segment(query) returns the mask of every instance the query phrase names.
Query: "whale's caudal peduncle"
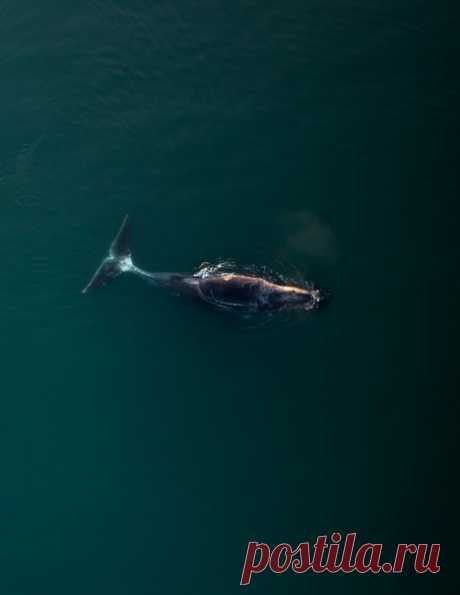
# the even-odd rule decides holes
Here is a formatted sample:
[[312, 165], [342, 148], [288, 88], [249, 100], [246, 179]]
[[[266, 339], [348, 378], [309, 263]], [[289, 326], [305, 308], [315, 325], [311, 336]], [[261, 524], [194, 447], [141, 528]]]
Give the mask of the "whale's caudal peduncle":
[[91, 290], [103, 286], [123, 273], [130, 273], [140, 277], [157, 286], [169, 288], [180, 293], [191, 295], [209, 304], [222, 309], [241, 311], [256, 311], [279, 310], [285, 308], [302, 308], [306, 310], [312, 310], [325, 303], [327, 297], [326, 293], [317, 288], [277, 283], [263, 277], [243, 274], [216, 272], [205, 276], [174, 273], [148, 272], [138, 267], [133, 263], [130, 248], [130, 228], [128, 216], [126, 216], [110, 247], [108, 256], [104, 259], [82, 292], [86, 293]]

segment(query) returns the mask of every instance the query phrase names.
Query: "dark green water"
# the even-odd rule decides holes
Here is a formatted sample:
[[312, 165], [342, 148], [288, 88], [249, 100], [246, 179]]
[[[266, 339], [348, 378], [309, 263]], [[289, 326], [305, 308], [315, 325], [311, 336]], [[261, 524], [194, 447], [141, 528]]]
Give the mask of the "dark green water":
[[[7, 0], [0, 3], [0, 234], [2, 249], [0, 336], [2, 379], [0, 405], [0, 591], [2, 595], [237, 594], [244, 553], [248, 540], [297, 543], [337, 529], [390, 547], [399, 542], [442, 542], [440, 576], [259, 575], [248, 589], [255, 593], [448, 593], [455, 585], [445, 580], [454, 561], [444, 537], [455, 511], [452, 478], [457, 476], [456, 442], [458, 409], [455, 387], [458, 288], [456, 239], [458, 214], [458, 21], [452, 3], [411, 1], [198, 1], [96, 0], [65, 2]], [[127, 277], [88, 297], [78, 293], [98, 264], [125, 212], [132, 216], [136, 262], [152, 270], [192, 271], [201, 261], [230, 257], [245, 263], [293, 266], [335, 293], [331, 307], [303, 321], [249, 325], [155, 290]]]

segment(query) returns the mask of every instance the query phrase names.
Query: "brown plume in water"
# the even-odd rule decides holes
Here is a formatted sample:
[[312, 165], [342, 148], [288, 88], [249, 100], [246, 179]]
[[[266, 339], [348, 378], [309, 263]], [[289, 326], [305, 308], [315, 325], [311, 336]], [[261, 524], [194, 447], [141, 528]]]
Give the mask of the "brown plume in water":
[[282, 217], [281, 223], [286, 229], [286, 242], [282, 249], [281, 253], [285, 255], [292, 252], [302, 255], [329, 262], [335, 262], [338, 257], [337, 241], [335, 235], [330, 226], [325, 223], [316, 215], [306, 210], [288, 213]]

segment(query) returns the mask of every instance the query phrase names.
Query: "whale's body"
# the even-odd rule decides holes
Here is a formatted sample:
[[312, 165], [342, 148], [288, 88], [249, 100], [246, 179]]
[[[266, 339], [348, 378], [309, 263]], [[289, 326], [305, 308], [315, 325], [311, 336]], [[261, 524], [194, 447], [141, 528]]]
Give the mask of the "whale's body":
[[125, 217], [121, 227], [110, 248], [109, 254], [103, 261], [83, 291], [83, 293], [105, 285], [111, 280], [123, 273], [130, 273], [142, 278], [156, 286], [166, 288], [180, 294], [189, 296], [220, 309], [247, 312], [275, 311], [280, 309], [301, 307], [305, 310], [313, 310], [325, 302], [326, 294], [318, 288], [309, 288], [274, 282], [261, 276], [255, 276], [244, 274], [218, 272], [203, 274], [191, 274], [148, 272], [138, 267], [133, 263], [129, 246], [129, 226], [128, 217]]

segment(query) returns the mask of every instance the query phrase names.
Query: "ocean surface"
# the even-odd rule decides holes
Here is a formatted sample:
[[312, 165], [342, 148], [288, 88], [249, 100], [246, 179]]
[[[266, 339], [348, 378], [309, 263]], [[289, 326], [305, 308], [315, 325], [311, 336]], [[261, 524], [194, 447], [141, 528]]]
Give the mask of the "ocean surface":
[[[357, 532], [359, 542], [382, 542], [390, 560], [396, 543], [442, 543], [440, 575], [327, 575], [259, 574], [246, 590], [259, 594], [393, 594], [458, 592], [448, 574], [452, 553], [445, 541], [456, 501], [458, 413], [458, 197], [459, 18], [452, 2], [360, 0], [304, 1], [142, 0], [0, 1], [0, 233], [2, 272], [0, 284], [0, 594], [5, 595], [236, 595], [247, 544], [250, 539], [270, 543], [312, 541], [320, 534]], [[204, 262], [215, 264], [230, 259], [241, 265], [272, 268], [289, 278], [310, 280], [332, 291], [331, 306], [313, 314], [246, 319], [215, 311], [124, 276], [91, 295], [80, 294], [127, 212], [131, 216], [133, 261], [148, 270], [194, 272]]]

